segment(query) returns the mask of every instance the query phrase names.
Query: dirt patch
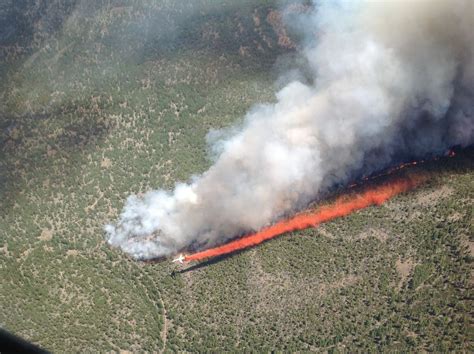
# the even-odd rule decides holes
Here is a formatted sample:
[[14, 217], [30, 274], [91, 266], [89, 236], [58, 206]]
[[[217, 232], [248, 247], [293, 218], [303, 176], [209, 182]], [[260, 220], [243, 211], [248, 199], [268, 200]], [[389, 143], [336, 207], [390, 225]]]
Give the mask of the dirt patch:
[[53, 234], [52, 230], [46, 229], [42, 229], [42, 231], [38, 239], [42, 241], [50, 241], [52, 239], [53, 235]]
[[335, 239], [335, 236], [331, 233], [325, 228], [323, 226], [319, 226], [317, 229], [317, 232], [322, 236], [329, 239]]
[[267, 16], [267, 21], [273, 28], [273, 29], [277, 35], [278, 39], [278, 45], [283, 48], [292, 49], [296, 47], [289, 37], [287, 33], [286, 29], [283, 23], [282, 17], [283, 17], [281, 12], [275, 10], [271, 10]]
[[[321, 282], [321, 280], [310, 277], [296, 277], [290, 274], [284, 272], [280, 272], [272, 274], [265, 272], [262, 268], [257, 252], [254, 252], [251, 257], [251, 261], [253, 272], [249, 275], [248, 284], [251, 289], [250, 294], [255, 297], [256, 311], [261, 313], [266, 312], [283, 312], [293, 308], [300, 308], [313, 301], [315, 293], [323, 298], [328, 292], [353, 285], [360, 281], [361, 277], [350, 274], [332, 282]], [[289, 297], [292, 301], [288, 302]]]
[[8, 244], [5, 243], [3, 247], [0, 248], [0, 252], [4, 254], [5, 256], [9, 257], [10, 255], [9, 251], [8, 250]]
[[50, 246], [44, 245], [43, 246], [43, 250], [46, 252], [53, 252], [54, 250], [54, 248]]
[[27, 249], [23, 252], [22, 252], [20, 256], [21, 260], [25, 260], [33, 250], [34, 249], [29, 248], [31, 249]]
[[48, 157], [54, 157], [57, 153], [57, 151], [49, 145], [47, 147], [47, 152], [46, 152]]
[[474, 257], [474, 242], [470, 241], [468, 241], [468, 248], [471, 256]]
[[270, 312], [276, 309], [279, 311], [290, 305], [286, 303], [281, 303], [282, 297], [277, 295], [283, 291], [285, 292], [291, 289], [295, 290], [295, 282], [286, 274], [281, 273], [273, 274], [268, 273], [263, 270], [259, 257], [256, 251], [253, 249], [250, 261], [251, 261], [251, 268], [254, 271], [249, 274], [248, 283], [252, 290], [251, 293], [255, 298], [256, 310], [258, 312]]
[[190, 296], [192, 292], [192, 288], [194, 283], [193, 272], [186, 272], [182, 274], [182, 278], [183, 280], [186, 284], [185, 290], [189, 292], [188, 293]]
[[415, 263], [412, 259], [408, 259], [404, 261], [402, 261], [400, 257], [396, 262], [396, 267], [397, 271], [399, 274], [401, 279], [400, 280], [397, 287], [400, 290], [407, 279], [411, 273], [414, 267]]
[[359, 276], [352, 275], [348, 275], [334, 282], [330, 283], [320, 284], [323, 285], [319, 288], [320, 290], [320, 294], [323, 295], [328, 291], [331, 290], [338, 289], [354, 285], [355, 284], [361, 279]]
[[426, 207], [435, 205], [442, 199], [444, 199], [452, 195], [454, 192], [453, 188], [452, 188], [448, 186], [443, 186], [433, 191], [421, 193], [418, 195], [415, 201], [415, 204]]
[[[424, 215], [419, 210], [415, 210], [408, 215], [407, 220], [410, 221], [412, 221], [420, 218]], [[403, 218], [398, 218], [401, 219]]]
[[167, 312], [164, 303], [161, 298], [159, 300], [161, 303], [163, 311], [163, 319], [164, 321], [162, 330], [160, 334], [163, 344], [163, 349], [159, 352], [162, 353], [165, 351], [167, 342], [168, 331], [169, 321], [167, 317]]
[[474, 241], [471, 240], [468, 235], [464, 234], [461, 237], [461, 242], [462, 248], [464, 248], [466, 253], [467, 253], [472, 257], [474, 257]]
[[102, 168], [106, 168], [106, 169], [110, 167], [111, 167], [112, 163], [110, 159], [106, 158], [103, 158], [100, 165], [101, 165]]
[[459, 212], [454, 212], [454, 213], [449, 216], [448, 216], [447, 220], [453, 222], [455, 222], [461, 220], [463, 218], [463, 214], [462, 214]]
[[104, 193], [102, 192], [100, 192], [100, 196], [91, 204], [85, 207], [84, 210], [87, 214], [88, 213], [92, 210], [92, 212], [95, 208], [98, 202], [104, 197]]
[[66, 253], [67, 256], [77, 256], [79, 253], [79, 251], [77, 250], [68, 250]]
[[385, 242], [389, 237], [389, 236], [384, 230], [376, 228], [370, 228], [366, 230], [353, 237], [353, 240], [361, 240], [365, 239], [369, 237], [373, 237], [377, 239], [381, 242]]
[[257, 13], [257, 11], [256, 9], [253, 15], [253, 20], [256, 27], [259, 27], [261, 23], [260, 18]]
[[240, 46], [239, 51], [239, 55], [243, 57], [250, 57], [249, 47], [247, 46]]

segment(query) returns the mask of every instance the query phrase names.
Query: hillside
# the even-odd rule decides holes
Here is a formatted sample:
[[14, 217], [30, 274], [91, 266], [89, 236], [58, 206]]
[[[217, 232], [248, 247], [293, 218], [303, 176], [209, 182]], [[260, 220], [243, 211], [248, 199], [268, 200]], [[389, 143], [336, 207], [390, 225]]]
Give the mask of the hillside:
[[395, 198], [382, 207], [372, 207], [314, 229], [295, 232], [233, 256], [183, 268], [167, 262], [145, 263], [131, 260], [105, 243], [103, 225], [117, 219], [126, 197], [160, 187], [171, 188], [176, 181], [186, 181], [212, 164], [206, 147], [206, 135], [209, 129], [227, 127], [240, 120], [252, 105], [273, 100], [279, 71], [290, 64], [297, 41], [282, 25], [276, 1], [253, 0], [135, 1], [38, 1], [32, 7], [13, 0], [0, 6], [0, 25], [5, 29], [0, 40], [0, 326], [54, 352], [83, 351], [261, 351], [328, 350], [473, 351], [473, 335], [471, 330], [473, 237], [474, 157], [472, 149], [411, 169], [430, 175], [430, 181], [417, 190]]

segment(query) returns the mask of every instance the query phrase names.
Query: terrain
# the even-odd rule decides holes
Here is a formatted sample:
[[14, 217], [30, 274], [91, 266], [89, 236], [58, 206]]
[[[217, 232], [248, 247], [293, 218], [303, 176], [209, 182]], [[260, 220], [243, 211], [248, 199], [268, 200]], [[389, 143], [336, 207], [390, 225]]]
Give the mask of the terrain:
[[272, 101], [279, 84], [279, 73], [293, 63], [298, 37], [283, 26], [277, 1], [236, 0], [163, 1], [37, 1], [33, 5], [11, 0], [0, 5], [0, 220], [0, 326], [53, 352], [84, 351], [293, 351], [297, 350], [472, 351], [473, 244], [474, 157], [472, 148], [410, 169], [429, 176], [429, 181], [416, 190], [397, 197], [381, 207], [372, 207], [313, 229], [291, 233], [236, 255], [182, 268], [168, 262], [136, 262], [106, 245], [102, 226], [117, 219], [126, 197], [160, 187], [168, 188], [205, 170], [212, 164], [206, 144], [207, 131], [235, 125], [254, 104]]

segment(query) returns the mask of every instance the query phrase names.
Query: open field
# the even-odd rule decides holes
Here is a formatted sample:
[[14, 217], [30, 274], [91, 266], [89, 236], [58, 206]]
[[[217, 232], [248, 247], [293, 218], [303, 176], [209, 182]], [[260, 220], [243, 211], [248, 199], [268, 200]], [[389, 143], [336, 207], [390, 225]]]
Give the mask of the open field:
[[273, 100], [278, 69], [293, 55], [295, 45], [282, 25], [275, 1], [238, 0], [160, 1], [113, 1], [81, 2], [39, 1], [30, 10], [11, 4], [0, 5], [0, 25], [5, 29], [0, 48], [0, 326], [55, 352], [129, 350], [133, 351], [338, 350], [473, 351], [472, 317], [474, 240], [473, 236], [474, 158], [473, 149], [413, 169], [430, 175], [430, 181], [417, 190], [395, 198], [382, 207], [372, 207], [314, 229], [292, 233], [236, 255], [185, 270], [169, 263], [137, 263], [105, 245], [103, 225], [116, 219], [128, 194], [169, 187], [207, 169], [212, 164], [205, 146], [208, 129], [227, 127], [240, 120], [252, 105]]

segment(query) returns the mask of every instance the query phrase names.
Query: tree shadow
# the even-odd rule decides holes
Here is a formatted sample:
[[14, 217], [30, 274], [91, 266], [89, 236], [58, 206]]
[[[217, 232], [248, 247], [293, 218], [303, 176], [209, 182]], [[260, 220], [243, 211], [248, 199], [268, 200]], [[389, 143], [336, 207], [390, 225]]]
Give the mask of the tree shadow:
[[69, 0], [65, 1], [53, 0], [38, 0], [33, 2], [22, 0], [7, 0], [0, 3], [0, 47], [18, 46], [25, 48], [29, 48], [34, 40], [52, 35], [62, 28], [63, 24], [76, 7], [78, 0]]
[[[27, 113], [20, 116], [10, 116], [3, 114], [0, 118], [0, 193], [2, 200], [0, 207], [0, 212], [6, 212], [13, 206], [18, 192], [25, 189], [25, 182], [19, 176], [47, 175], [51, 174], [51, 166], [54, 160], [62, 159], [66, 168], [70, 165], [71, 169], [77, 164], [77, 159], [72, 157], [99, 142], [108, 134], [110, 127], [104, 115], [98, 114], [84, 114], [78, 117], [74, 116], [79, 104], [87, 104], [87, 102], [78, 102], [60, 106], [48, 111]], [[53, 136], [41, 136], [37, 128], [40, 123], [58, 126], [60, 133]], [[63, 121], [64, 115], [69, 115], [69, 119]], [[31, 140], [36, 143], [31, 146]]]
[[204, 51], [216, 57], [220, 57], [224, 54], [230, 55], [235, 63], [242, 66], [243, 70], [267, 70], [272, 69], [278, 57], [283, 54], [294, 51], [294, 48], [286, 47], [279, 42], [278, 34], [272, 25], [267, 19], [268, 14], [276, 8], [267, 4], [253, 7], [248, 6], [236, 7], [225, 6], [221, 8], [216, 8], [206, 11], [196, 11], [175, 19], [164, 13], [158, 12], [151, 15], [144, 33], [144, 44], [142, 56], [142, 61], [152, 61], [164, 58], [171, 58], [189, 51], [193, 52]]
[[179, 269], [181, 270], [176, 271], [176, 273], [183, 274], [207, 267], [225, 260], [236, 256], [241, 253], [245, 251], [246, 250], [241, 250], [235, 252], [223, 255], [217, 256], [213, 258], [207, 259], [203, 261], [190, 266], [184, 269]]

